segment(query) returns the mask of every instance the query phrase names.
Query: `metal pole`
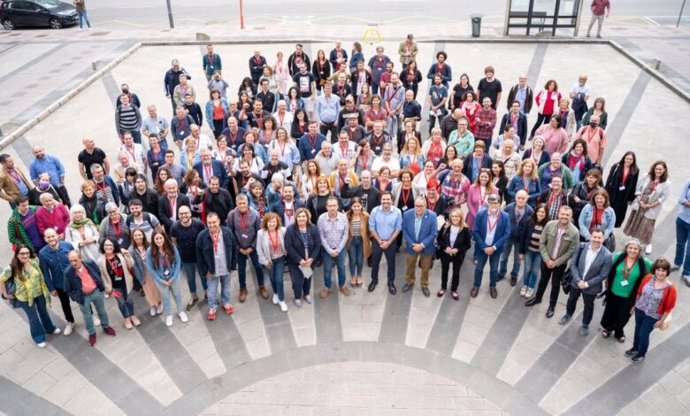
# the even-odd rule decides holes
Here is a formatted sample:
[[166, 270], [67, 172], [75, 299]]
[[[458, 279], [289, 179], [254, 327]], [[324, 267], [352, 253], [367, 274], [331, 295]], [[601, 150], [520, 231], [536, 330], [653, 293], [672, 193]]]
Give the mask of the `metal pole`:
[[240, 29], [244, 29], [245, 27], [244, 21], [243, 6], [243, 0], [239, 0], [239, 5], [240, 23]]
[[683, 0], [679, 14], [676, 25], [677, 29], [679, 27], [684, 10], [684, 8], [686, 4], [686, 0]]
[[169, 25], [171, 29], [174, 29], [174, 24], [172, 10], [171, 4], [171, 0], [166, 0], [167, 11], [169, 20]]

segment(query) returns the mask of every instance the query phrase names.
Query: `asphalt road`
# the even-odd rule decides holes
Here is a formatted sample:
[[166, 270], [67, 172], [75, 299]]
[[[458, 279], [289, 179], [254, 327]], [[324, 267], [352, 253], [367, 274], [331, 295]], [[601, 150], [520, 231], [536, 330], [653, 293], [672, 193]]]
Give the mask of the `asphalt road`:
[[[466, 19], [469, 14], [478, 13], [487, 16], [504, 16], [506, 0], [351, 0], [347, 1], [333, 0], [294, 1], [290, 0], [244, 0], [244, 13], [247, 25], [256, 26], [287, 20], [294, 20], [307, 22], [323, 17], [341, 17], [329, 20], [335, 25], [341, 22], [350, 24], [354, 21], [383, 24], [387, 20], [415, 16], [442, 17], [449, 20]], [[166, 0], [87, 0], [88, 14], [95, 24], [117, 22], [136, 24], [159, 23], [167, 20]], [[239, 21], [239, 0], [171, 0], [173, 15], [178, 25], [188, 21], [202, 23]], [[612, 17], [633, 16], [650, 16], [673, 20], [677, 17], [683, 0], [612, 0]], [[538, 0], [536, 6], [537, 10], [552, 10], [556, 0]], [[528, 0], [513, 0], [513, 3], [527, 4]], [[561, 0], [564, 5], [577, 0]], [[684, 15], [690, 15], [689, 5]], [[586, 9], [590, 0], [584, 0]]]

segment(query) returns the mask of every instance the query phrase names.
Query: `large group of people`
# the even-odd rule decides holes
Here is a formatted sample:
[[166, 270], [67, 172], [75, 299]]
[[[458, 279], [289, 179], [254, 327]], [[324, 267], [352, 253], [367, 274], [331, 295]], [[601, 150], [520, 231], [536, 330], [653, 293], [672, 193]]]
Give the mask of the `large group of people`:
[[[96, 343], [96, 326], [115, 336], [104, 304], [114, 298], [127, 331], [142, 325], [133, 301], [135, 292], [144, 296], [151, 316], [161, 315], [167, 326], [188, 322], [187, 312], [206, 303], [206, 318], [215, 321], [219, 310], [233, 315], [231, 288], [237, 270], [239, 303], [247, 302], [249, 262], [260, 302], [270, 299], [281, 311], [313, 304], [312, 280], [323, 274], [322, 300], [337, 291], [344, 297], [366, 284], [367, 292], [376, 291], [383, 256], [386, 260], [386, 287], [390, 295], [397, 295], [396, 260], [406, 258], [404, 293], [414, 289], [419, 268], [422, 296], [431, 297], [430, 286], [438, 285], [437, 296], [460, 301], [459, 280], [473, 274], [469, 298], [478, 297], [487, 266], [490, 298], [498, 298], [498, 283], [507, 276], [528, 307], [539, 304], [551, 283], [546, 318], [553, 317], [561, 289], [569, 294], [561, 325], [572, 319], [580, 296], [584, 304], [580, 334], [588, 335], [597, 296], [606, 296], [601, 336], [625, 342], [624, 328], [632, 315], [636, 319], [634, 345], [626, 354], [636, 362], [645, 358], [652, 329], [667, 325], [677, 297], [668, 275], [682, 266], [682, 278], [690, 287], [690, 184], [686, 185], [677, 222], [678, 245], [674, 262], [650, 259], [655, 222], [670, 197], [668, 166], [657, 160], [646, 170], [638, 166], [635, 151], [629, 151], [604, 174], [603, 157], [607, 143], [605, 98], [592, 96], [588, 78], [584, 74], [565, 92], [553, 78], [534, 92], [523, 74], [506, 95], [492, 65], [473, 89], [468, 74], [453, 74], [448, 53], [441, 51], [426, 75], [431, 86], [424, 91], [413, 35], [400, 42], [398, 64], [379, 46], [367, 62], [357, 41], [349, 54], [339, 41], [331, 51], [318, 50], [313, 61], [300, 43], [287, 58], [279, 51], [272, 66], [258, 49], [249, 57], [247, 74], [237, 91], [223, 79], [223, 60], [210, 44], [201, 62], [207, 80], [197, 83], [175, 58], [163, 81], [174, 114], [169, 121], [151, 104], [142, 112], [140, 99], [125, 83], [117, 100], [115, 133], [121, 142], [117, 155], [108, 155], [87, 137], [78, 155], [81, 196], [71, 199], [65, 188], [65, 169], [60, 161], [35, 145], [29, 176], [6, 154], [1, 155], [0, 196], [12, 205], [7, 231], [15, 256], [0, 276], [0, 292], [28, 314], [33, 341], [44, 348], [47, 334], [72, 333], [75, 323], [70, 304], [78, 303], [92, 346]], [[56, 329], [45, 309], [52, 296], [59, 298], [67, 325]], [[616, 243], [614, 229], [622, 227], [627, 241]], [[530, 130], [526, 117], [536, 112], [536, 121]], [[465, 257], [472, 258], [474, 271], [466, 270]], [[293, 296], [283, 285], [288, 272]], [[419, 129], [428, 113], [428, 133]], [[435, 259], [441, 265], [431, 272]]]

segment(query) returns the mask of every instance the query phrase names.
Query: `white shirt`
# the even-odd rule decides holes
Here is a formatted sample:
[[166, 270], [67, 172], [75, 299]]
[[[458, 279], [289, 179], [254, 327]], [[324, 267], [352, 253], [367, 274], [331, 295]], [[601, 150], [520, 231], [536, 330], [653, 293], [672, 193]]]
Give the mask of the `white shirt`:
[[374, 160], [372, 164], [371, 169], [372, 172], [379, 172], [382, 167], [388, 167], [392, 173], [400, 170], [400, 165], [399, 161], [396, 157], [392, 156], [390, 157], [389, 161], [385, 161], [381, 155]]
[[592, 250], [592, 248], [591, 244], [589, 244], [585, 256], [585, 267], [581, 275], [581, 280], [584, 280], [593, 262], [598, 254], [599, 250], [601, 250], [601, 246], [596, 250]]

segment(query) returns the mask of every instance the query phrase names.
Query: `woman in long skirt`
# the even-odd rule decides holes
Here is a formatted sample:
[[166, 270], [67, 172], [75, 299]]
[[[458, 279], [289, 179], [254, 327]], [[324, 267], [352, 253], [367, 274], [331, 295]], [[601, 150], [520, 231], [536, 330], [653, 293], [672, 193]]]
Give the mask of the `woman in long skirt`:
[[670, 191], [670, 182], [668, 179], [668, 171], [667, 164], [663, 161], [657, 161], [652, 166], [650, 170], [643, 180], [638, 186], [636, 192], [636, 197], [631, 206], [632, 211], [624, 229], [624, 233], [641, 241], [645, 246], [645, 254], [649, 255], [652, 251], [652, 247], [651, 243], [656, 220], [661, 212], [663, 202], [668, 198]]

